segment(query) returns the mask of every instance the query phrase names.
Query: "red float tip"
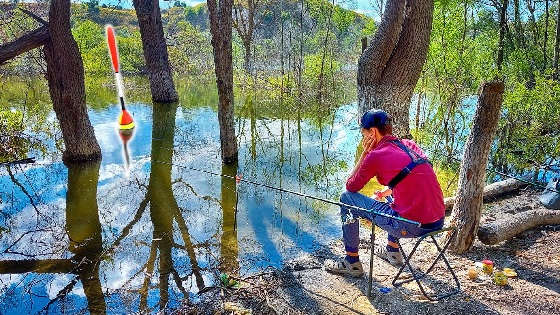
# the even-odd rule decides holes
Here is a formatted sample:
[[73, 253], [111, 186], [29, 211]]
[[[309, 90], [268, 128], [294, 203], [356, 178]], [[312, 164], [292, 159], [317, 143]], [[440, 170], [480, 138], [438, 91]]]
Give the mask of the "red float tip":
[[110, 25], [106, 25], [106, 31], [108, 47], [109, 47], [110, 56], [113, 68], [115, 72], [119, 72], [119, 59], [116, 41], [115, 33], [113, 27]]

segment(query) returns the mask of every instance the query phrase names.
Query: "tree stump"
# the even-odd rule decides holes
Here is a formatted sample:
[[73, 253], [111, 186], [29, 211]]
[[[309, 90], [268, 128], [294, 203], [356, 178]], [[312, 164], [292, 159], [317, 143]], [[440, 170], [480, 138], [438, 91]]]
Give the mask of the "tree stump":
[[[472, 129], [466, 144], [461, 165], [456, 200], [452, 212], [451, 225], [457, 228], [457, 234], [449, 246], [452, 251], [458, 253], [464, 253], [471, 247], [478, 231], [482, 207], [484, 183], [490, 147], [496, 130], [499, 117], [504, 89], [503, 82], [496, 81], [483, 83], [480, 89], [478, 102]], [[447, 237], [452, 237], [449, 233]]]

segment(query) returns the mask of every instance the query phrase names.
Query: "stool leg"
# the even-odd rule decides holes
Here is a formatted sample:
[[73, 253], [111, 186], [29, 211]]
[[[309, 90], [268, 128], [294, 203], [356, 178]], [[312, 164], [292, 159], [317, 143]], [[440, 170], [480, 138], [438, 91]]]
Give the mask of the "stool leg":
[[375, 236], [375, 224], [372, 220], [372, 228], [370, 240], [371, 240], [370, 259], [370, 264], [368, 282], [368, 283], [367, 295], [369, 299], [371, 296], [372, 283], [373, 279], [372, 280], [373, 260], [374, 256]]

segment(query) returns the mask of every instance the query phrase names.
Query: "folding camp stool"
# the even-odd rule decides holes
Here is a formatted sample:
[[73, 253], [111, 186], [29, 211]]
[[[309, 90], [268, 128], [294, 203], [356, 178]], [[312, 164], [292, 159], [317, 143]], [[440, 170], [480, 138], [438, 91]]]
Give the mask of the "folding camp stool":
[[[415, 280], [423, 294], [428, 300], [437, 301], [457, 293], [460, 292], [460, 283], [449, 262], [444, 254], [452, 238], [456, 235], [457, 231], [454, 227], [450, 227], [431, 232], [423, 235], [419, 237], [409, 255], [407, 255], [397, 239], [397, 243], [405, 261], [395, 276], [392, 281], [392, 286], [397, 287]], [[447, 268], [447, 270], [452, 276], [456, 285], [452, 291], [446, 292], [439, 294], [428, 294], [423, 287], [421, 280], [427, 276], [433, 269], [433, 268], [440, 259], [442, 259]], [[410, 260], [413, 256], [421, 242], [427, 239], [434, 244], [439, 252], [437, 256], [429, 268], [424, 272], [414, 269], [410, 264]], [[368, 289], [367, 294], [371, 298], [373, 262], [375, 240], [375, 224], [372, 222], [371, 243], [371, 251]], [[448, 231], [452, 231], [452, 235], [442, 248], [436, 241], [435, 236]], [[400, 281], [397, 280], [407, 266], [412, 275], [412, 278]]]

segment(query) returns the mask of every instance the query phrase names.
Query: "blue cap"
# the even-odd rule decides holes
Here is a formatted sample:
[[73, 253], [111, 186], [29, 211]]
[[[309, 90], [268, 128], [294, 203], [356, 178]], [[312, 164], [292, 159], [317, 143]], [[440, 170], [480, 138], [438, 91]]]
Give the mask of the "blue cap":
[[389, 115], [385, 111], [377, 109], [372, 109], [365, 112], [362, 116], [359, 122], [359, 127], [367, 129], [375, 127], [380, 128], [391, 122]]

